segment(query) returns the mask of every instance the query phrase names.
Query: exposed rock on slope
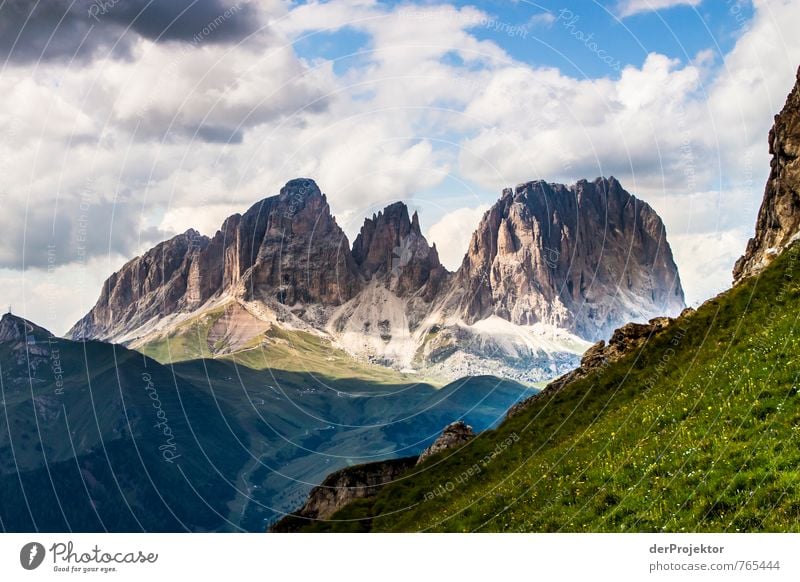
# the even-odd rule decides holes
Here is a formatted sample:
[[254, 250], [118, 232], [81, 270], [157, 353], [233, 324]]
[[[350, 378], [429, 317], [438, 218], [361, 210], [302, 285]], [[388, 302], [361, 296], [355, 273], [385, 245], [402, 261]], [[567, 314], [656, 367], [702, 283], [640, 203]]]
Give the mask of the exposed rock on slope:
[[52, 333], [45, 329], [27, 320], [9, 313], [5, 313], [0, 320], [0, 342], [21, 342], [34, 343], [38, 341], [46, 340], [53, 337]]
[[475, 437], [472, 427], [467, 425], [462, 421], [456, 421], [447, 426], [433, 444], [421, 453], [417, 462], [418, 465], [430, 457], [446, 450], [460, 447], [466, 444]]
[[502, 198], [485, 215], [473, 237], [455, 282], [453, 301], [464, 320], [470, 324], [494, 314], [520, 326], [539, 322], [570, 330], [586, 340], [605, 337], [622, 322], [646, 319], [657, 314], [677, 314], [684, 306], [683, 292], [662, 221], [650, 206], [632, 196], [613, 178], [579, 182], [571, 187], [537, 181], [504, 190]]
[[[512, 406], [507, 413], [507, 419], [526, 409], [536, 398], [552, 393], [575, 381], [593, 374], [599, 374], [610, 364], [642, 348], [650, 338], [671, 326], [676, 320], [669, 317], [658, 317], [651, 319], [647, 324], [628, 323], [614, 331], [607, 344], [603, 339], [595, 344], [584, 353], [579, 366], [573, 370], [549, 383], [544, 390], [533, 396]], [[681, 312], [681, 316], [687, 315], [694, 312], [690, 307]]]
[[105, 281], [95, 307], [70, 330], [69, 336], [74, 339], [106, 339], [134, 328], [149, 320], [170, 313], [187, 306], [187, 299], [190, 273], [192, 265], [198, 254], [208, 248], [209, 240], [192, 229], [158, 245], [141, 256], [130, 261]]
[[308, 524], [308, 520], [322, 520], [330, 518], [337, 511], [350, 502], [359, 499], [374, 496], [381, 487], [391, 482], [416, 464], [417, 456], [376, 462], [346, 468], [335, 472], [326, 477], [322, 484], [312, 489], [306, 502], [301, 509], [283, 518], [270, 529], [274, 532], [290, 532]]
[[772, 156], [770, 174], [766, 185], [764, 197], [759, 211], [754, 237], [749, 240], [745, 254], [737, 262], [733, 270], [734, 283], [758, 273], [764, 268], [785, 248], [798, 237], [800, 230], [800, 70], [798, 70], [798, 77], [795, 85], [788, 97], [783, 109], [775, 118], [775, 122], [769, 134], [769, 149]]

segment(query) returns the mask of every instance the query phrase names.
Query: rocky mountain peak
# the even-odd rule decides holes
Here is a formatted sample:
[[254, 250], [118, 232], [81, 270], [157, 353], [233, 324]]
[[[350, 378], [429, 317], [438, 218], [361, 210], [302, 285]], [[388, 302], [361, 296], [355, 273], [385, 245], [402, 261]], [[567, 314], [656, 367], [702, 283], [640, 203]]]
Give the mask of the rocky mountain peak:
[[769, 134], [769, 151], [772, 156], [769, 175], [757, 220], [754, 237], [749, 240], [745, 253], [737, 262], [733, 270], [734, 284], [763, 270], [779, 253], [800, 236], [800, 68], [794, 87], [788, 96], [782, 111], [775, 118], [774, 124]]
[[433, 276], [438, 281], [447, 271], [442, 266], [435, 246], [430, 246], [421, 231], [418, 213], [416, 211], [409, 217], [408, 208], [404, 202], [395, 202], [365, 221], [353, 244], [352, 255], [364, 279], [384, 278], [392, 289], [401, 295], [419, 291]]
[[132, 260], [106, 281], [96, 306], [70, 330], [69, 336], [75, 339], [111, 339], [124, 342], [134, 340], [142, 328], [167, 316], [196, 310], [209, 300], [227, 295], [247, 300], [255, 299], [291, 305], [302, 303], [337, 305], [350, 299], [359, 288], [358, 273], [349, 251], [349, 242], [331, 214], [327, 200], [313, 180], [302, 178], [288, 181], [278, 195], [261, 200], [243, 214], [234, 214], [226, 219], [211, 240], [192, 229], [158, 245], [141, 256]]
[[493, 315], [519, 325], [529, 325], [540, 322], [569, 330], [584, 338], [593, 340], [607, 337], [619, 323], [631, 320], [646, 320], [657, 314], [679, 312], [684, 306], [683, 292], [663, 224], [651, 207], [626, 192], [614, 177], [581, 180], [571, 187], [534, 180], [505, 190], [499, 201], [485, 214], [471, 240], [467, 254], [457, 275], [456, 300], [461, 317], [469, 324]]

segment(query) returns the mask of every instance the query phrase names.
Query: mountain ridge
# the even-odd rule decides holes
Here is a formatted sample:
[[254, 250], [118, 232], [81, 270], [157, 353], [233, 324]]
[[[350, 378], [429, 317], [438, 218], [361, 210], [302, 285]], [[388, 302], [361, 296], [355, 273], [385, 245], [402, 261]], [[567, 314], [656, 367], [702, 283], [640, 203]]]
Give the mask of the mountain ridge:
[[[682, 309], [683, 293], [661, 220], [649, 206], [627, 193], [614, 177], [580, 181], [571, 187], [534, 181], [507, 190], [481, 220], [458, 271], [451, 273], [441, 264], [436, 246], [429, 244], [422, 232], [418, 214], [399, 201], [366, 219], [352, 246], [332, 215], [326, 196], [311, 178], [290, 180], [278, 194], [256, 203], [243, 214], [230, 215], [212, 238], [190, 230], [162, 243], [133, 260], [107, 280], [96, 306], [67, 333], [72, 339], [96, 339], [140, 346], [172, 334], [187, 320], [232, 300], [267, 326], [316, 334], [361, 360], [405, 370], [430, 370], [451, 380], [468, 374], [499, 374], [529, 382], [549, 378], [574, 366], [585, 348], [624, 321]], [[610, 234], [597, 246], [588, 234], [605, 226]], [[628, 249], [624, 263], [614, 259], [620, 249]], [[258, 342], [263, 326], [243, 343]], [[576, 265], [581, 265], [580, 276], [572, 276]]]

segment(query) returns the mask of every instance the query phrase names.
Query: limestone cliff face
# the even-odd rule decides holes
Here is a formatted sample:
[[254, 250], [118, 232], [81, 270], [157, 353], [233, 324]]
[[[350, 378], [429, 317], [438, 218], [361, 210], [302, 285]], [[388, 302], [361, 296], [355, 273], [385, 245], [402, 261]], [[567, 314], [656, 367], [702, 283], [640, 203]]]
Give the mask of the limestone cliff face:
[[103, 284], [100, 296], [94, 308], [71, 329], [68, 335], [75, 339], [104, 339], [156, 317], [176, 311], [187, 304], [187, 293], [190, 283], [190, 272], [198, 254], [208, 247], [209, 240], [192, 229], [162, 243], [126, 264]]
[[[198, 313], [235, 301], [252, 316], [229, 319], [236, 322], [254, 318], [269, 325], [285, 325], [323, 334], [356, 357], [403, 369], [426, 368], [447, 379], [467, 374], [494, 373], [539, 382], [574, 365], [587, 340], [601, 339], [624, 322], [677, 313], [683, 306], [683, 293], [661, 220], [649, 206], [627, 193], [615, 179], [600, 178], [570, 186], [533, 182], [507, 189], [478, 225], [459, 271], [451, 274], [441, 265], [436, 247], [427, 244], [416, 212], [411, 216], [401, 201], [366, 219], [352, 247], [331, 214], [326, 197], [311, 179], [290, 180], [278, 195], [260, 201], [243, 214], [230, 215], [211, 239], [191, 230], [161, 244], [133, 260], [106, 281], [96, 306], [70, 331], [71, 338], [108, 340], [139, 345], [166, 334]], [[257, 340], [263, 326], [253, 324], [249, 333], [226, 328], [222, 336], [239, 338], [238, 345]]]
[[774, 124], [769, 134], [769, 151], [772, 156], [770, 172], [757, 220], [754, 237], [749, 240], [745, 254], [737, 262], [733, 270], [734, 283], [758, 273], [764, 268], [791, 242], [797, 238], [800, 231], [800, 70], [798, 70], [797, 81], [787, 99], [783, 109], [775, 118]]
[[354, 242], [352, 251], [353, 257], [364, 279], [369, 280], [375, 277], [383, 279], [390, 289], [400, 296], [405, 296], [418, 292], [424, 288], [425, 298], [429, 301], [438, 294], [449, 272], [441, 265], [436, 247], [430, 246], [421, 232], [418, 215], [415, 211], [410, 219], [407, 206], [400, 201], [388, 206], [381, 212], [366, 220]]
[[654, 315], [678, 313], [684, 306], [683, 290], [661, 220], [650, 206], [632, 196], [613, 178], [579, 182], [571, 187], [537, 181], [505, 190], [501, 198], [485, 215], [473, 236], [466, 256], [456, 276], [455, 293], [452, 300], [465, 322], [471, 323], [494, 315], [521, 326], [540, 322], [567, 329], [586, 339], [598, 339], [606, 336], [621, 323], [632, 320], [645, 320]]
[[192, 230], [162, 243], [128, 263], [106, 281], [95, 306], [68, 334], [75, 339], [119, 339], [148, 322], [180, 312], [189, 312], [198, 308], [208, 300], [226, 293], [245, 300], [272, 300], [291, 306], [300, 303], [337, 305], [351, 298], [361, 286], [358, 271], [350, 252], [347, 238], [332, 216], [326, 198], [312, 180], [299, 179], [288, 182], [278, 195], [258, 202], [242, 215], [237, 214], [226, 219], [219, 231], [210, 239]]
[[360, 288], [357, 270], [351, 254], [347, 238], [331, 214], [327, 199], [311, 179], [291, 180], [276, 197], [266, 199], [249, 210], [242, 218], [237, 230], [238, 240], [234, 251], [229, 251], [238, 263], [231, 275], [232, 281], [240, 284], [247, 299], [274, 299], [287, 306], [297, 303], [318, 303], [324, 305], [337, 305], [351, 298]]

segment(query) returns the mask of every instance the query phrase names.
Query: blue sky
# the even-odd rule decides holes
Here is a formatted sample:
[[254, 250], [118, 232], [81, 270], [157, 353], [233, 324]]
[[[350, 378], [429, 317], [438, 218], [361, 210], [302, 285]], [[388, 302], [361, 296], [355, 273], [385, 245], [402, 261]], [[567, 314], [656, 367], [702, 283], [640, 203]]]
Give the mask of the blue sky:
[[[471, 2], [462, 0], [448, 3], [454, 6], [479, 6], [492, 17], [493, 21], [484, 25], [476, 24], [471, 30], [475, 37], [499, 43], [514, 58], [531, 65], [557, 67], [566, 74], [591, 77], [619, 77], [619, 72], [610, 68], [573, 36], [565, 34], [566, 30], [592, 35], [594, 40], [623, 65], [641, 66], [649, 53], [656, 52], [688, 63], [701, 51], [712, 50], [720, 62], [731, 49], [753, 15], [753, 7], [748, 0], [704, 2], [697, 6], [679, 5], [663, 10], [642, 12], [621, 18], [616, 3], [570, 0], [532, 2], [510, 1]], [[316, 32], [295, 45], [297, 52], [304, 57], [340, 60], [339, 68], [343, 71], [354, 58], [350, 55], [372, 49], [369, 35], [348, 27], [332, 32]], [[404, 2], [385, 2], [387, 6], [402, 8], [409, 5]]]
[[[774, 114], [781, 108], [800, 64], [800, 1], [787, 0], [645, 0], [512, 2], [333, 0], [306, 2], [279, 0], [191, 0], [195, 8], [177, 28], [171, 11], [155, 11], [143, 21], [132, 20], [128, 3], [113, 6], [98, 20], [87, 17], [85, 3], [48, 2], [31, 20], [17, 4], [0, 9], [0, 30], [31, 25], [14, 43], [0, 38], [0, 90], [5, 104], [0, 110], [0, 197], [7, 209], [0, 217], [0, 272], [1, 300], [57, 332], [63, 332], [94, 303], [102, 279], [153, 244], [191, 227], [211, 236], [226, 217], [279, 190], [286, 181], [302, 175], [316, 179], [351, 240], [367, 215], [398, 199], [419, 210], [422, 227], [448, 267], [455, 269], [481, 216], [506, 187], [536, 179], [568, 183], [612, 174], [663, 217], [690, 305], [728, 287], [731, 269], [752, 233], [769, 166], [766, 138]], [[201, 33], [216, 19], [214, 34]]]

